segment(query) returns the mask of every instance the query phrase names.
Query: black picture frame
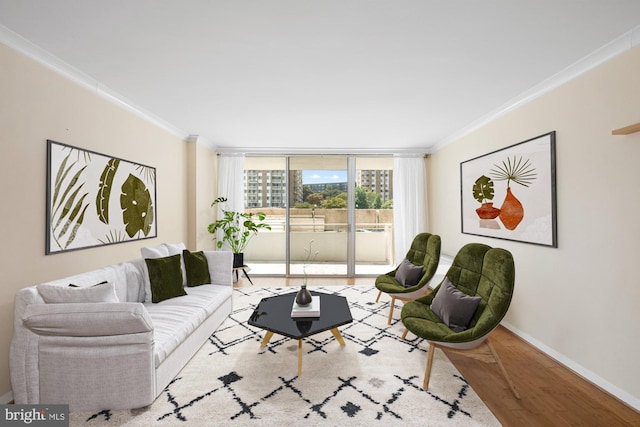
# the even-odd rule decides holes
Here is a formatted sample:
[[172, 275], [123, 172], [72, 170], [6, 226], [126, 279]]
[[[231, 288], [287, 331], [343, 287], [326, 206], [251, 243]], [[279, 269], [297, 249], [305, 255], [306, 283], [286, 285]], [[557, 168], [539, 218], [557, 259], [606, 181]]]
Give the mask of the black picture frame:
[[55, 141], [47, 140], [46, 224], [45, 255], [157, 237], [156, 168]]
[[[556, 153], [556, 132], [552, 131], [460, 163], [461, 203], [461, 233], [527, 243], [557, 248]], [[493, 207], [494, 199], [502, 205]]]

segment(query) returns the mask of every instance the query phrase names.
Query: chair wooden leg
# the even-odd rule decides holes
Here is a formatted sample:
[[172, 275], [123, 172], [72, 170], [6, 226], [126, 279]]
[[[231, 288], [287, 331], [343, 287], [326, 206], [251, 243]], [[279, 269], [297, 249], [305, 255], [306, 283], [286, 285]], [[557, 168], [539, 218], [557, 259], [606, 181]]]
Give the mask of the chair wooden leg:
[[520, 396], [508, 374], [502, 362], [494, 348], [490, 342], [487, 338], [486, 343], [490, 351], [498, 365], [503, 375], [510, 387], [514, 395], [518, 399], [520, 399]]
[[379, 292], [375, 301], [377, 303], [378, 303], [382, 293], [382, 291], [379, 291]]
[[406, 336], [408, 332], [408, 330], [406, 327], [401, 337], [402, 340], [405, 340]]
[[428, 353], [427, 362], [423, 384], [423, 388], [425, 391], [428, 390], [431, 369], [432, 367], [433, 359], [435, 351], [435, 345], [430, 343]]
[[392, 317], [395, 305], [396, 297], [392, 297], [390, 305], [390, 308], [388, 320], [388, 325], [390, 325], [392, 320]]

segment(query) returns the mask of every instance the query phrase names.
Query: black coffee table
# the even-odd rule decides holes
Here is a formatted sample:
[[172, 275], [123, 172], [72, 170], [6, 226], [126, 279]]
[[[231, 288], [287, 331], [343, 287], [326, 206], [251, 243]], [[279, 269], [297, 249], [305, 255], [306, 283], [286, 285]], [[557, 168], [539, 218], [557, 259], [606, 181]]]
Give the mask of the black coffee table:
[[320, 317], [312, 318], [291, 318], [291, 311], [296, 292], [265, 298], [261, 300], [248, 320], [248, 324], [267, 331], [261, 343], [260, 348], [265, 348], [274, 333], [298, 340], [298, 376], [302, 375], [302, 339], [324, 331], [330, 330], [340, 345], [345, 346], [344, 340], [337, 327], [353, 322], [347, 299], [341, 296], [311, 291], [311, 294], [320, 296]]

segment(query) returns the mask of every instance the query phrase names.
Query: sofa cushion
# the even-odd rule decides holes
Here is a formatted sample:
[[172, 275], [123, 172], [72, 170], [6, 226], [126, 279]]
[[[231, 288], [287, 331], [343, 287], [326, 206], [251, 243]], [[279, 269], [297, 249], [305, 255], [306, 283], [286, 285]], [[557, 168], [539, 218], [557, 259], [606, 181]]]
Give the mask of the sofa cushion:
[[85, 303], [120, 302], [115, 291], [115, 287], [113, 283], [100, 283], [89, 287], [67, 286], [61, 286], [53, 284], [43, 284], [37, 285], [38, 292], [43, 299], [45, 303], [51, 304], [60, 303]]
[[150, 285], [152, 296], [152, 302], [157, 303], [168, 299], [186, 295], [183, 284], [182, 279], [181, 259], [180, 255], [173, 255], [168, 257], [148, 259], [145, 260], [149, 274]]
[[[73, 283], [71, 283], [67, 286], [75, 288], [79, 288], [83, 286], [80, 286]], [[91, 286], [96, 286], [109, 283], [106, 280]]]
[[[160, 245], [155, 247], [145, 247], [141, 248], [141, 256], [144, 260], [160, 258], [169, 256], [168, 248], [164, 245]], [[151, 302], [152, 300], [151, 285], [150, 287], [149, 272], [145, 261], [143, 265], [143, 278], [145, 290], [145, 297], [144, 302]]]
[[126, 286], [126, 298], [120, 298], [121, 302], [145, 302], [145, 283], [144, 276], [146, 269], [146, 264], [144, 260], [140, 258], [120, 264], [125, 274]]
[[128, 291], [128, 281], [125, 266], [123, 264], [112, 265], [94, 270], [77, 274], [70, 276], [45, 282], [42, 284], [47, 284], [68, 287], [71, 283], [80, 287], [89, 287], [106, 281], [115, 285], [115, 291], [119, 301], [123, 302], [128, 301], [127, 297]]
[[154, 347], [155, 367], [159, 366], [176, 348], [227, 300], [231, 298], [233, 290], [232, 286], [208, 285], [189, 288], [189, 293], [181, 298], [169, 299], [156, 304], [144, 303], [153, 322], [154, 328]]
[[227, 257], [231, 260], [233, 259], [230, 251], [205, 251], [204, 254], [207, 259], [209, 272], [211, 280], [210, 284], [228, 284], [231, 279], [232, 281], [232, 269], [225, 264], [220, 266], [221, 255], [223, 257]]
[[183, 252], [183, 261], [185, 268], [185, 273], [187, 280], [187, 286], [192, 287], [211, 283], [211, 279], [207, 259], [203, 251], [195, 252], [191, 252], [185, 249]]
[[181, 242], [176, 244], [166, 243], [161, 244], [167, 249], [168, 255], [180, 255], [181, 257], [182, 276], [183, 280], [183, 286], [187, 286], [187, 281], [185, 265], [182, 256], [183, 251], [187, 249], [184, 243]]
[[73, 337], [88, 337], [126, 335], [149, 332], [153, 332], [153, 323], [147, 311], [141, 303], [98, 303], [84, 304], [80, 303], [66, 304], [30, 304], [26, 309], [22, 320], [29, 329], [41, 335]]
[[456, 332], [461, 332], [467, 329], [470, 322], [481, 300], [480, 296], [470, 296], [459, 290], [458, 290], [446, 276], [441, 286], [434, 298], [431, 304], [431, 311], [437, 316], [452, 330]]

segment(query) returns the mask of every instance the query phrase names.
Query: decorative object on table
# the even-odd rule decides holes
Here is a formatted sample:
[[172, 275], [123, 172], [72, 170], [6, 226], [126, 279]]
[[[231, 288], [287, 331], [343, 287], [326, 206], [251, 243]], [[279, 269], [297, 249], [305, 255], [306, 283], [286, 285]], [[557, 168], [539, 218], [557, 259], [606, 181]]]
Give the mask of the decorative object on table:
[[440, 349], [435, 351], [434, 361], [435, 367], [428, 392], [420, 387], [429, 343], [420, 339], [403, 342], [401, 325], [387, 326], [387, 304], [370, 304], [377, 290], [370, 285], [338, 286], [313, 287], [320, 292], [330, 294], [335, 293], [347, 298], [354, 321], [339, 328], [347, 346], [340, 346], [329, 330], [304, 340], [304, 374], [297, 377], [295, 370], [295, 340], [275, 334], [266, 347], [258, 350], [256, 343], [264, 336], [264, 330], [247, 325], [247, 319], [262, 298], [290, 292], [290, 288], [257, 287], [233, 289], [233, 313], [208, 340], [180, 373], [151, 405], [139, 410], [113, 410], [107, 407], [100, 410], [70, 413], [70, 426], [173, 425], [205, 425], [244, 426], [254, 424], [291, 426], [293, 418], [301, 420], [304, 425], [323, 426], [346, 425], [400, 427], [419, 424], [446, 427], [473, 426], [501, 426], [499, 422]]
[[305, 307], [310, 305], [312, 301], [312, 296], [308, 290], [306, 286], [306, 284], [303, 284], [298, 292], [297, 292], [295, 300], [295, 304], [300, 307]]
[[291, 313], [291, 317], [298, 318], [303, 318], [320, 317], [320, 296], [317, 295], [313, 296], [309, 295], [311, 299], [310, 303], [304, 304], [299, 304], [297, 296], [293, 304]]
[[[311, 248], [314, 241], [312, 238], [309, 242], [308, 248], [305, 248], [306, 255], [305, 259], [303, 263], [303, 284], [300, 289], [296, 295], [295, 302], [299, 306], [305, 306], [309, 305], [312, 301], [312, 297], [310, 293], [307, 289], [307, 273], [306, 269], [309, 262], [312, 258], [312, 253]], [[318, 254], [317, 250], [313, 255], [314, 260]]]
[[[460, 163], [461, 197], [461, 229], [463, 233], [548, 246], [557, 247], [555, 163], [555, 131], [554, 131]], [[494, 196], [502, 198], [503, 202], [499, 207], [493, 206]]]
[[157, 237], [156, 210], [156, 169], [151, 167], [53, 141], [47, 139], [46, 237], [45, 255], [80, 249]]
[[[266, 214], [262, 212], [256, 212], [258, 213], [229, 211], [220, 207], [222, 214], [222, 218], [218, 219], [214, 222], [208, 225], [208, 232], [214, 235], [214, 240], [218, 240], [216, 244], [219, 249], [226, 243], [234, 254], [234, 262], [233, 267], [236, 268], [244, 266], [243, 252], [250, 241], [261, 229], [271, 230], [271, 226], [263, 221], [266, 219]], [[212, 207], [227, 201], [225, 197], [219, 197], [212, 202]], [[219, 229], [222, 233], [219, 239], [217, 233]]]

